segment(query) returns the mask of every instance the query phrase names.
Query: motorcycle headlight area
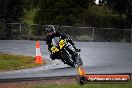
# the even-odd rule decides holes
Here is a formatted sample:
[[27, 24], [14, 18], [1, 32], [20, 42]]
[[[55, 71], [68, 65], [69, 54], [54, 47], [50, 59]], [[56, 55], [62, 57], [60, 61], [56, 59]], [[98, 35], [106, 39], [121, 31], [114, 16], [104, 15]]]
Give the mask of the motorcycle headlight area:
[[66, 44], [66, 41], [64, 40], [60, 40], [59, 45], [61, 50]]

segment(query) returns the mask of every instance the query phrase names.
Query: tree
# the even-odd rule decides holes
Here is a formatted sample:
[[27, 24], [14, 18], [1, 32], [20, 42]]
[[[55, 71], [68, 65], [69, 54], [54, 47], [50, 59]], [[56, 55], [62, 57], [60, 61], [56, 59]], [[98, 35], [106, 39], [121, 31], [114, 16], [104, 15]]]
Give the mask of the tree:
[[20, 22], [21, 20], [22, 15], [23, 17], [25, 4], [24, 0], [0, 0], [0, 7], [1, 5], [0, 10], [0, 20], [1, 24], [4, 24], [0, 27], [2, 27], [0, 30], [1, 33], [0, 34], [2, 34], [2, 36], [0, 36], [0, 38], [2, 38], [6, 39], [10, 38], [11, 34], [11, 30], [9, 26], [8, 27], [7, 23], [16, 22]]
[[103, 4], [108, 6], [108, 7], [113, 9], [119, 16], [119, 20], [120, 18], [119, 23], [121, 24], [119, 24], [122, 28], [122, 24], [124, 28], [127, 27], [129, 27], [129, 29], [132, 25], [131, 26], [132, 22], [132, 0], [100, 0], [100, 3], [104, 3]]
[[39, 6], [40, 10], [37, 11], [39, 12], [37, 12], [35, 17], [34, 20], [35, 23], [44, 24], [49, 24], [64, 25], [73, 25], [77, 23], [78, 21], [79, 14], [83, 12], [84, 9], [88, 8], [88, 6], [94, 3], [94, 0], [80, 0], [82, 1], [76, 0], [40, 0]]
[[25, 0], [26, 9], [28, 10], [32, 10], [34, 8], [38, 7], [39, 0]]
[[105, 6], [101, 6], [95, 5], [93, 6], [92, 6], [85, 10], [80, 16], [81, 21], [84, 26], [88, 26], [99, 27], [112, 27], [113, 25], [113, 21], [112, 23], [113, 19], [115, 19], [114, 13], [107, 7]]
[[2, 21], [7, 22], [16, 22], [17, 20], [17, 22], [21, 20], [19, 19], [23, 16], [24, 12], [24, 9], [25, 5], [24, 0], [3, 0], [5, 1], [1, 0], [0, 1], [0, 7], [1, 5], [0, 10], [0, 21], [4, 22]]

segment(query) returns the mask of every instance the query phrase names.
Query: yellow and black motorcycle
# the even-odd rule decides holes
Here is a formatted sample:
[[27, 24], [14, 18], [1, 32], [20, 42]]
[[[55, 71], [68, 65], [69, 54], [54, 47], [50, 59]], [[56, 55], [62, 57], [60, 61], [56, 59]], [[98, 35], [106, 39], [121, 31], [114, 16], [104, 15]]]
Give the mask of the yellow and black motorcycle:
[[72, 67], [75, 67], [75, 65], [82, 65], [83, 63], [80, 57], [80, 53], [79, 55], [78, 52], [76, 52], [74, 47], [66, 40], [68, 39], [63, 39], [59, 37], [55, 37], [52, 39], [52, 43], [53, 47], [52, 46], [51, 50], [53, 54], [56, 53], [56, 54], [59, 58], [59, 59], [63, 60], [61, 61], [65, 63], [63, 64], [66, 64]]

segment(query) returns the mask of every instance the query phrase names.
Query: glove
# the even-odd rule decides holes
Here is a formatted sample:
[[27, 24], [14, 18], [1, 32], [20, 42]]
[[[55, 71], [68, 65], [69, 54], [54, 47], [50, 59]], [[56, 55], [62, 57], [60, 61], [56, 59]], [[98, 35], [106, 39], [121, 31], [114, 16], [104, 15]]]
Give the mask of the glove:
[[52, 46], [54, 47], [51, 47], [51, 52], [54, 53], [58, 52], [59, 50], [56, 46]]

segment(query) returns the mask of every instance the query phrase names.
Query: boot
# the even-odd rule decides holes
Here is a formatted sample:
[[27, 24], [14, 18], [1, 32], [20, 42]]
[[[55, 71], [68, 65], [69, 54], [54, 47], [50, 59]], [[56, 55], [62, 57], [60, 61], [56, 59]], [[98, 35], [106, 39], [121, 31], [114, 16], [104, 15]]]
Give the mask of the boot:
[[82, 49], [78, 49], [73, 45], [74, 48], [76, 52], [80, 52], [81, 50]]

